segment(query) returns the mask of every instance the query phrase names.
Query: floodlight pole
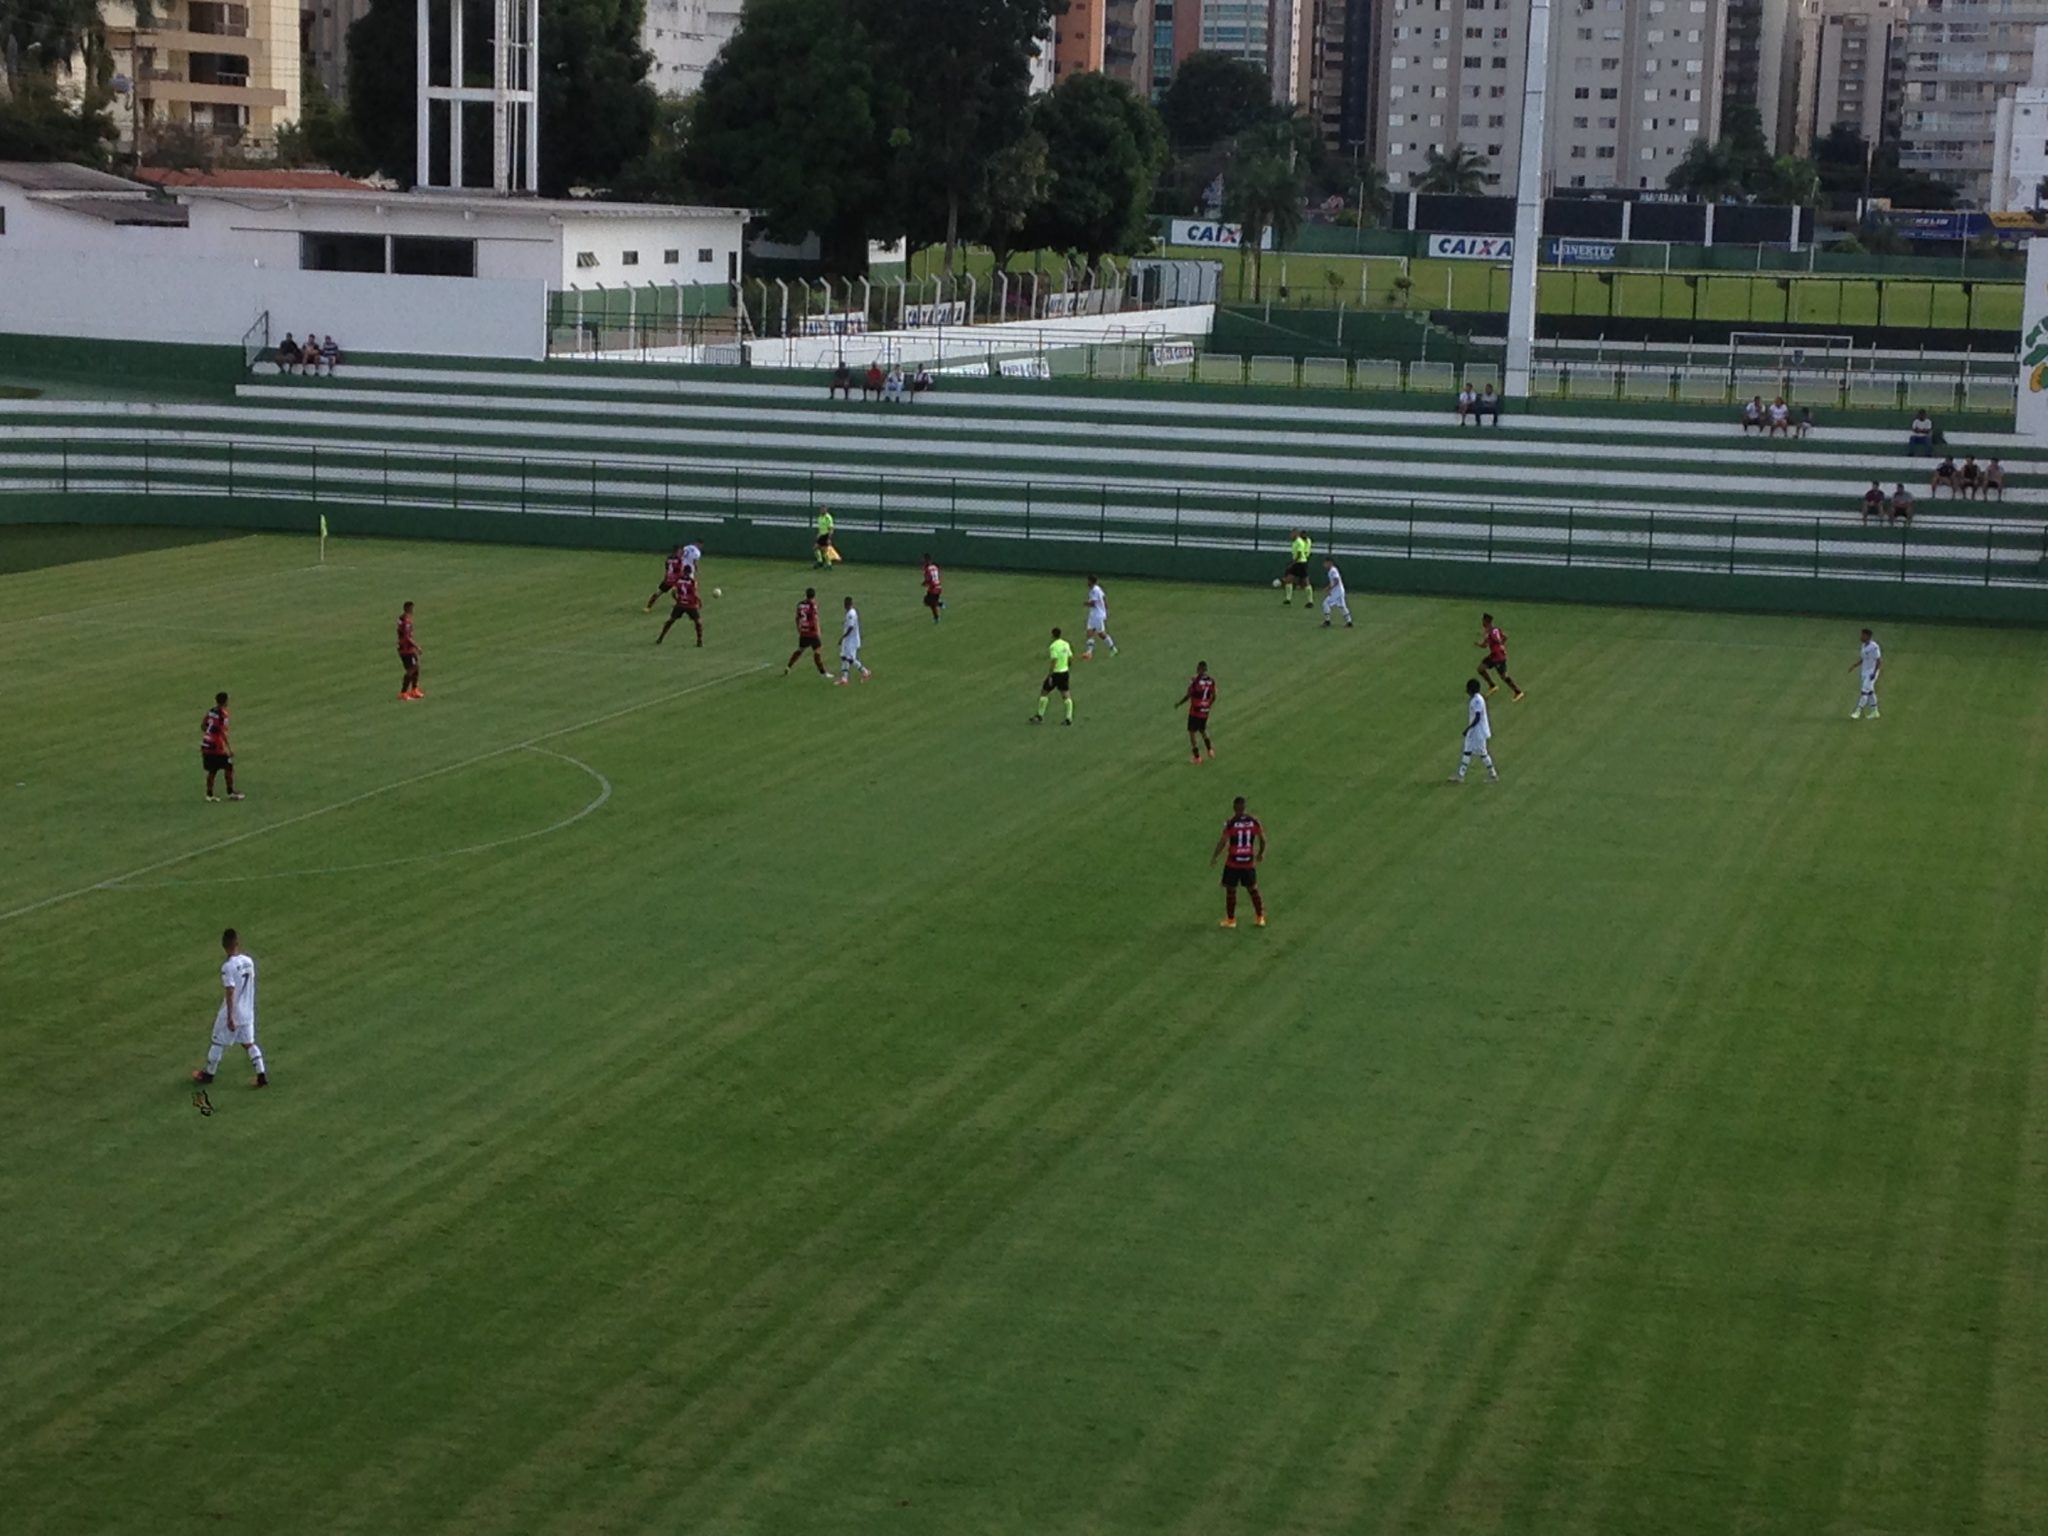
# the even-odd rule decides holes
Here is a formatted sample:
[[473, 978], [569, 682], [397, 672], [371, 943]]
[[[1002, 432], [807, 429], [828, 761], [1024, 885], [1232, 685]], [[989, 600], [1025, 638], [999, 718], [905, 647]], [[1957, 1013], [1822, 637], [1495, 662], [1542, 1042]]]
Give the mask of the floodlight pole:
[[1514, 248], [1512, 258], [1503, 393], [1510, 397], [1526, 398], [1530, 393], [1536, 330], [1538, 259], [1542, 230], [1543, 194], [1546, 165], [1546, 128], [1550, 54], [1551, 0], [1530, 0]]
[[[460, 190], [464, 185], [464, 113], [469, 106], [490, 105], [492, 117], [492, 190], [500, 195], [537, 192], [539, 142], [538, 97], [539, 0], [492, 0], [492, 77], [490, 86], [466, 86], [464, 56], [465, 0], [417, 0], [416, 81], [416, 185], [424, 188], [443, 187]], [[431, 14], [438, 4], [448, 15], [449, 77], [446, 83], [435, 83], [430, 42]], [[433, 180], [431, 146], [435, 104], [444, 104], [448, 138], [447, 175], [444, 183]]]

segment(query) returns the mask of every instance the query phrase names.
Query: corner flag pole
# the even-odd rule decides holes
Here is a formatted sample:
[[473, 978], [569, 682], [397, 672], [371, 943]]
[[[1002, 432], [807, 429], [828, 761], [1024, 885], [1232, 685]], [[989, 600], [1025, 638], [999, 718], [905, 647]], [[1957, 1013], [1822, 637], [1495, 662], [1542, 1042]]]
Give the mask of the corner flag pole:
[[319, 546], [319, 564], [324, 566], [325, 550], [328, 534], [328, 524], [325, 515], [321, 514], [319, 518], [318, 528]]

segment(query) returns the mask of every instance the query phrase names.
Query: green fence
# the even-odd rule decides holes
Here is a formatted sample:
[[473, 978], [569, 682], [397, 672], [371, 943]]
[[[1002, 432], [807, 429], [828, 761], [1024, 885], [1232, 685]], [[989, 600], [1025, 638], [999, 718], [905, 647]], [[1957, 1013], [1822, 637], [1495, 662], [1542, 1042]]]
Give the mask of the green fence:
[[10, 441], [0, 452], [0, 516], [12, 521], [85, 519], [298, 528], [329, 514], [340, 529], [415, 536], [653, 548], [687, 532], [731, 554], [801, 555], [816, 508], [830, 506], [849, 557], [909, 562], [926, 549], [958, 564], [1247, 581], [1276, 574], [1294, 528], [1351, 565], [1358, 585], [1815, 611], [1848, 601], [1868, 612], [2048, 621], [2048, 546], [2040, 529], [2017, 521], [1927, 520], [1897, 528], [1763, 511], [1669, 512], [1547, 502], [1387, 500], [1207, 486], [1174, 490], [1055, 477], [1016, 479], [744, 464], [676, 466], [658, 459], [418, 452], [385, 448]]

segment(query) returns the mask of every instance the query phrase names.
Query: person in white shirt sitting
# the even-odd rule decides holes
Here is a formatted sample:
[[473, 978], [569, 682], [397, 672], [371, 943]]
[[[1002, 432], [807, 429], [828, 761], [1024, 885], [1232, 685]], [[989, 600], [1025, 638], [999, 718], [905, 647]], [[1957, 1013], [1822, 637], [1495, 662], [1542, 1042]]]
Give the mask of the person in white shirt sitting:
[[1467, 383], [1460, 390], [1456, 399], [1456, 409], [1458, 422], [1461, 426], [1474, 417], [1478, 399], [1476, 391]]
[[892, 401], [901, 402], [905, 397], [905, 382], [901, 367], [892, 366], [886, 375], [883, 386], [882, 397], [885, 402]]

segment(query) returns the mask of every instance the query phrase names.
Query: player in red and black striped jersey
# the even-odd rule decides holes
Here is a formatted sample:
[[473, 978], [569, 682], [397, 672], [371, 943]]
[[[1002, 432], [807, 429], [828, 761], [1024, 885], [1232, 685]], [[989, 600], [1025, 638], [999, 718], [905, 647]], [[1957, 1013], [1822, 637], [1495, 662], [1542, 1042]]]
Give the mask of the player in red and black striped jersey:
[[234, 763], [229, 733], [229, 695], [219, 691], [212, 708], [207, 711], [202, 722], [201, 754], [205, 777], [206, 801], [217, 802], [221, 797], [214, 794], [216, 775], [225, 774], [226, 800], [241, 801], [245, 797], [235, 789]]
[[807, 649], [811, 652], [819, 675], [827, 675], [822, 659], [820, 621], [814, 588], [807, 588], [804, 597], [796, 606], [797, 644], [785, 668], [786, 676]]
[[1257, 867], [1266, 854], [1266, 839], [1261, 824], [1247, 812], [1245, 798], [1236, 797], [1234, 808], [1212, 853], [1211, 867], [1219, 856], [1226, 856], [1222, 879], [1227, 913], [1219, 926], [1234, 929], [1237, 892], [1241, 887], [1249, 892], [1254, 909], [1256, 926], [1266, 926], [1266, 917], [1262, 897], [1257, 886]]
[[667, 558], [663, 576], [658, 587], [650, 596], [643, 611], [650, 611], [663, 596], [673, 591], [682, 577], [687, 565], [683, 551], [683, 546], [679, 544]]
[[703, 633], [700, 615], [700, 602], [693, 567], [684, 564], [672, 589], [673, 605], [671, 614], [658, 635], [656, 643], [660, 644], [672, 626], [681, 618], [689, 617], [695, 629], [697, 646], [703, 646]]
[[944, 606], [941, 573], [929, 553], [923, 556], [922, 580], [924, 589], [923, 602], [930, 612], [934, 624], [939, 623]]
[[1207, 724], [1216, 696], [1216, 681], [1209, 675], [1206, 662], [1198, 662], [1196, 672], [1180, 701], [1188, 706], [1187, 724], [1192, 760], [1199, 765], [1203, 760], [1203, 748], [1207, 748], [1207, 756], [1213, 760], [1215, 753], [1207, 731]]
[[396, 627], [397, 652], [403, 671], [401, 691], [398, 696], [400, 700], [418, 700], [424, 698], [419, 686], [421, 651], [414, 635], [413, 602], [407, 601], [403, 605]]
[[1513, 700], [1520, 701], [1525, 694], [1515, 683], [1507, 671], [1508, 660], [1504, 633], [1497, 627], [1491, 613], [1482, 615], [1482, 637], [1474, 643], [1485, 647], [1487, 654], [1479, 665], [1479, 674], [1489, 694], [1497, 692], [1497, 686], [1487, 674], [1495, 675], [1509, 686]]

